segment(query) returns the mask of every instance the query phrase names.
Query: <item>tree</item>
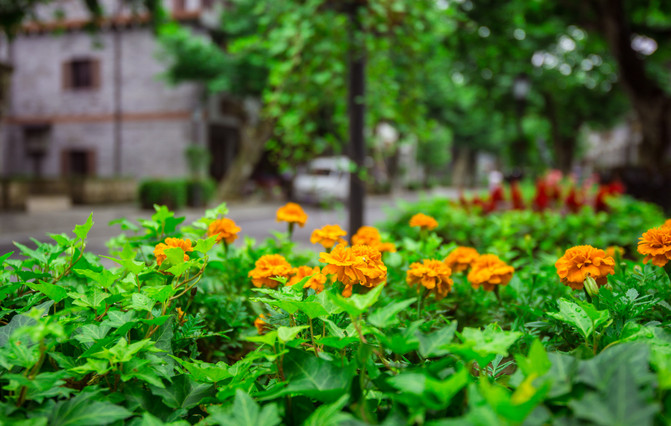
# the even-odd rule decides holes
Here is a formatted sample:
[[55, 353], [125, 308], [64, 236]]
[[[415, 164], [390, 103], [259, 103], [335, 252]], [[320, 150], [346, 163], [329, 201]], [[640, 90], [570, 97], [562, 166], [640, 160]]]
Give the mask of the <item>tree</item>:
[[[200, 39], [196, 42], [187, 30], [171, 25], [161, 31], [170, 66], [169, 77], [173, 82], [201, 80], [212, 92], [229, 92], [241, 100], [253, 98], [261, 101], [260, 121], [271, 132], [248, 132], [256, 140], [240, 144], [249, 148], [250, 155], [238, 157], [235, 164], [220, 186], [220, 196], [231, 197], [250, 173], [253, 162], [259, 158], [264, 148], [271, 149], [277, 162], [288, 165], [303, 161], [328, 148], [341, 152], [347, 140], [347, 67], [350, 42], [348, 18], [340, 2], [323, 0], [274, 2], [266, 1], [237, 0], [222, 14], [221, 25], [213, 32], [211, 40]], [[364, 43], [367, 53], [367, 128], [372, 130], [379, 121], [387, 121], [402, 129], [412, 129], [416, 132], [426, 128], [421, 105], [417, 106], [421, 87], [412, 84], [422, 72], [422, 65], [415, 60], [427, 44], [427, 37], [414, 29], [419, 25], [431, 25], [436, 15], [435, 2], [423, 0], [410, 7], [403, 1], [370, 0], [356, 10], [362, 28], [354, 41]], [[255, 76], [251, 84], [246, 84], [249, 74]], [[205, 62], [193, 58], [211, 58]], [[211, 73], [218, 67], [219, 73]]]

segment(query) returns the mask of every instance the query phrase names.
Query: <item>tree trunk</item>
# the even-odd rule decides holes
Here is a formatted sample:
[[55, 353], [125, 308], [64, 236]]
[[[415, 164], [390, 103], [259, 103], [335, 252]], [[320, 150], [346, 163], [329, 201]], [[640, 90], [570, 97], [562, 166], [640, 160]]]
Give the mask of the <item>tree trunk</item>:
[[557, 109], [556, 104], [552, 96], [549, 92], [544, 92], [543, 96], [545, 103], [545, 113], [551, 125], [551, 134], [555, 157], [555, 166], [561, 170], [565, 174], [570, 172], [575, 152], [576, 142], [576, 136], [579, 125], [567, 136], [562, 135], [560, 118]]
[[240, 149], [224, 178], [219, 185], [218, 194], [220, 199], [224, 200], [239, 199], [242, 195], [242, 190], [245, 184], [250, 177], [253, 171], [255, 166], [259, 161], [264, 151], [265, 144], [270, 137], [274, 126], [274, 121], [267, 119], [257, 121], [256, 125], [252, 125], [246, 122], [241, 126], [240, 135]]
[[474, 168], [476, 152], [467, 147], [464, 146], [455, 148], [456, 153], [452, 168], [452, 181], [454, 187], [461, 188], [467, 188], [473, 186], [474, 176]]
[[639, 157], [642, 165], [646, 166], [652, 170], [661, 171], [664, 165], [671, 141], [671, 99], [656, 82], [647, 75], [643, 61], [638, 53], [633, 50], [631, 46], [632, 32], [623, 7], [623, 0], [599, 0], [596, 10], [600, 19], [600, 30], [608, 43], [618, 65], [620, 81], [633, 106], [636, 111], [641, 124], [643, 135]]

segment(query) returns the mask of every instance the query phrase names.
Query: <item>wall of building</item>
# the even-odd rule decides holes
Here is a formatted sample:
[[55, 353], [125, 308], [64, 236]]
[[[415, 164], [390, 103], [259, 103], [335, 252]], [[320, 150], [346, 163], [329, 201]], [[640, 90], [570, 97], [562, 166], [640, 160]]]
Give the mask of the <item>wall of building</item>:
[[[8, 118], [3, 125], [4, 173], [11, 175], [32, 173], [32, 163], [24, 151], [23, 127], [35, 124], [50, 123], [51, 133], [47, 156], [43, 163], [44, 176], [60, 177], [62, 165], [61, 152], [68, 149], [86, 149], [95, 151], [95, 171], [98, 176], [112, 176], [115, 172], [115, 150], [118, 142], [115, 131], [117, 100], [115, 96], [116, 85], [120, 81], [121, 139], [121, 175], [137, 177], [179, 176], [187, 173], [183, 152], [193, 137], [193, 113], [199, 102], [198, 88], [190, 83], [171, 88], [159, 76], [166, 66], [156, 58], [158, 47], [150, 29], [140, 26], [122, 28], [117, 38], [114, 28], [103, 30], [94, 36], [79, 30], [69, 31], [59, 35], [45, 33], [20, 35], [12, 43], [9, 56], [14, 69]], [[63, 63], [74, 58], [93, 58], [100, 62], [100, 84], [95, 89], [68, 89], [63, 86]], [[121, 64], [120, 78], [117, 78], [115, 64], [118, 56]], [[120, 40], [120, 49], [115, 49], [116, 39]]]

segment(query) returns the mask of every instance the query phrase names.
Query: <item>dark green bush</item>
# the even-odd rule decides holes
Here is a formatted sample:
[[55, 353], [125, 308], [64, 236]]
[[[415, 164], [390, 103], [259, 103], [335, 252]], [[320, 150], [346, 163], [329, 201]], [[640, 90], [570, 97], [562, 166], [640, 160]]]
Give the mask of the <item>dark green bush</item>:
[[187, 204], [191, 207], [202, 207], [212, 200], [216, 191], [216, 182], [211, 179], [207, 179], [203, 180], [190, 180], [187, 184]]
[[180, 179], [174, 179], [168, 180], [160, 179], [144, 180], [139, 187], [139, 197], [142, 209], [153, 209], [153, 204], [165, 205], [172, 210], [183, 208], [187, 203], [188, 185], [186, 180]]

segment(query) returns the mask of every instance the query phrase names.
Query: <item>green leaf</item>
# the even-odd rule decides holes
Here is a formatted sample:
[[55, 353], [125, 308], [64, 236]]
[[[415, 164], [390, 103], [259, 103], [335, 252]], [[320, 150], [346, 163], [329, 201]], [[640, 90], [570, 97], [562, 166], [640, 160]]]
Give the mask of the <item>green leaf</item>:
[[349, 393], [341, 396], [338, 400], [330, 404], [323, 404], [313, 411], [311, 415], [307, 418], [303, 424], [303, 426], [338, 426], [350, 421], [353, 423], [353, 416], [348, 413], [343, 413], [342, 410], [350, 399]]
[[497, 384], [490, 384], [487, 377], [481, 376], [478, 384], [478, 388], [481, 394], [495, 412], [510, 422], [520, 423], [540, 404], [541, 404], [551, 385], [551, 382], [545, 382], [539, 387], [534, 386], [533, 382], [536, 376], [532, 375], [523, 381], [521, 385], [512, 393], [507, 389]]
[[146, 311], [150, 313], [152, 309], [156, 302], [143, 294], [137, 293], [133, 293], [131, 297], [131, 306], [133, 309]]
[[101, 285], [104, 289], [109, 289], [120, 276], [120, 274], [115, 274], [104, 268], [101, 272], [97, 272], [89, 269], [73, 269], [77, 274], [82, 275], [91, 279], [95, 282]]
[[184, 374], [172, 377], [172, 385], [165, 388], [159, 388], [151, 386], [152, 392], [162, 398], [164, 403], [169, 407], [176, 409], [182, 408], [189, 409], [198, 405], [206, 398], [214, 395], [215, 391], [214, 387], [209, 384], [198, 383], [189, 375]]
[[89, 231], [94, 223], [92, 219], [92, 217], [93, 213], [91, 213], [87, 219], [87, 221], [82, 225], [75, 225], [73, 232], [78, 238], [82, 240], [82, 241], [86, 239]]
[[466, 369], [463, 369], [443, 380], [438, 380], [430, 376], [425, 372], [421, 373], [411, 372], [402, 373], [387, 379], [387, 383], [399, 391], [390, 395], [393, 399], [398, 400], [409, 406], [414, 408], [422, 406], [432, 410], [439, 410], [448, 406], [451, 400], [462, 388], [468, 384], [470, 375]]
[[194, 251], [199, 252], [205, 254], [210, 251], [216, 242], [216, 235], [215, 235], [206, 239], [202, 239], [198, 240], [193, 248]]
[[638, 388], [636, 384], [635, 372], [630, 369], [626, 364], [621, 364], [616, 367], [613, 375], [609, 377], [605, 392], [588, 392], [580, 399], [571, 400], [569, 404], [578, 418], [600, 425], [608, 426], [651, 425], [655, 415], [659, 410], [658, 404], [651, 403]]
[[332, 362], [319, 358], [302, 350], [290, 349], [283, 359], [283, 368], [288, 385], [278, 391], [263, 397], [263, 399], [272, 399], [284, 395], [304, 395], [323, 402], [331, 402], [348, 393], [353, 375], [354, 364], [342, 367], [340, 360]]
[[235, 398], [232, 405], [226, 408], [218, 408], [213, 406], [214, 410], [208, 410], [212, 413], [206, 420], [206, 424], [217, 424], [221, 426], [275, 426], [281, 423], [281, 418], [276, 404], [270, 404], [266, 405], [261, 408], [256, 401], [241, 389], [236, 389]]
[[330, 314], [319, 302], [306, 301], [297, 303], [297, 307], [303, 312], [310, 318], [313, 319], [321, 317], [327, 316]]
[[71, 292], [67, 293], [68, 296], [73, 299], [73, 304], [78, 306], [87, 307], [95, 309], [99, 308], [107, 298], [111, 297], [110, 293], [105, 293], [96, 288], [93, 289], [93, 294], [87, 293], [88, 294], [83, 294]]
[[228, 367], [225, 363], [221, 361], [216, 364], [213, 364], [198, 360], [194, 360], [194, 362], [189, 362], [176, 357], [170, 356], [188, 370], [196, 381], [202, 382], [215, 383], [227, 378], [232, 377], [232, 374], [229, 372]]
[[104, 400], [101, 392], [82, 392], [74, 398], [56, 403], [50, 411], [49, 418], [49, 426], [89, 426], [110, 424], [130, 417], [133, 413], [125, 408], [111, 403]]
[[498, 324], [490, 324], [483, 330], [465, 327], [459, 336], [464, 343], [448, 345], [446, 348], [468, 360], [475, 360], [481, 368], [485, 368], [497, 355], [507, 356], [509, 347], [523, 334], [519, 332], [503, 331]]
[[544, 347], [540, 340], [535, 339], [530, 347], [528, 355], [526, 358], [519, 354], [515, 354], [515, 359], [520, 370], [527, 376], [534, 374], [538, 376], [542, 376], [548, 372], [552, 366]]
[[452, 321], [449, 325], [430, 334], [426, 335], [420, 332], [417, 333], [417, 337], [419, 341], [419, 352], [424, 358], [443, 356], [450, 352], [444, 347], [451, 342], [455, 334], [457, 327], [457, 321]]
[[278, 333], [276, 329], [272, 331], [262, 335], [254, 336], [248, 336], [244, 339], [251, 342], [262, 343], [266, 344], [270, 346], [274, 346], [276, 339], [277, 341]]
[[367, 321], [376, 327], [383, 328], [395, 325], [399, 323], [398, 313], [404, 310], [415, 302], [417, 298], [408, 299], [393, 303], [378, 309], [368, 316]]
[[136, 261], [132, 259], [119, 259], [101, 255], [101, 257], [111, 260], [117, 263], [122, 266], [131, 273], [135, 275], [139, 274], [145, 270], [146, 266], [144, 262]]
[[47, 296], [50, 299], [57, 303], [67, 297], [68, 293], [64, 288], [44, 281], [40, 281], [40, 283], [30, 282], [23, 283], [27, 286], [32, 289], [40, 292]]
[[559, 301], [559, 307], [560, 311], [557, 313], [548, 313], [548, 315], [562, 322], [564, 322], [572, 326], [582, 335], [584, 339], [588, 339], [595, 329], [606, 323], [610, 319], [610, 315], [607, 310], [599, 311], [590, 304], [586, 303], [577, 304], [561, 297]]
[[383, 289], [384, 285], [379, 285], [365, 294], [355, 294], [347, 298], [346, 298], [339, 294], [330, 292], [325, 292], [331, 301], [337, 306], [352, 316], [357, 317], [364, 312], [377, 301]]
[[302, 325], [304, 326], [288, 327], [280, 326], [277, 330], [277, 336], [281, 342], [286, 343], [294, 339], [300, 332], [309, 327], [306, 325]]
[[3, 264], [14, 252], [12, 251], [0, 256], [0, 264]]

